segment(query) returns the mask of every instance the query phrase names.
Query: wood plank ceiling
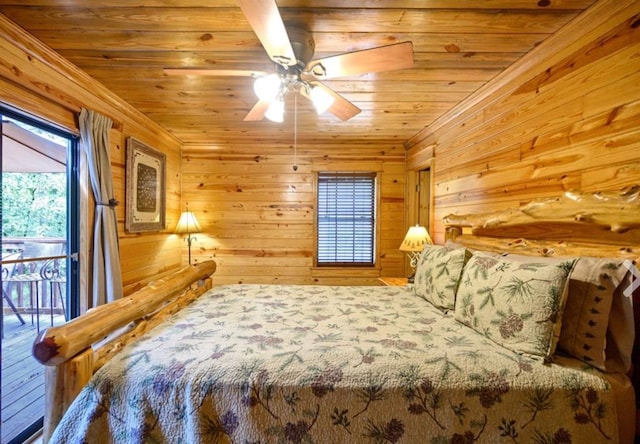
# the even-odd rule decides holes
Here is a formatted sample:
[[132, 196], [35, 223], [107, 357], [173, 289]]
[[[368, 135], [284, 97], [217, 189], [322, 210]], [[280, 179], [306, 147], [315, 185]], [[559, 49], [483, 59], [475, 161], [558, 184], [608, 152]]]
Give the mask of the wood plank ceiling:
[[[298, 143], [331, 146], [350, 144], [380, 145], [380, 150], [403, 143], [493, 78], [597, 0], [368, 0], [357, 2], [338, 0], [277, 0], [283, 20], [302, 22], [312, 30], [316, 45], [315, 58], [404, 41], [413, 41], [414, 68], [375, 74], [363, 74], [324, 82], [363, 110], [345, 123], [330, 114], [317, 115], [308, 100], [298, 99]], [[235, 0], [0, 0], [1, 12], [189, 145], [229, 144], [236, 145], [259, 142], [290, 143], [292, 136], [293, 108], [292, 94], [287, 97], [285, 120], [280, 124], [269, 121], [247, 122], [242, 120], [256, 102], [251, 77], [197, 76], [167, 76], [162, 68], [192, 67], [221, 69], [273, 71], [274, 67]]]

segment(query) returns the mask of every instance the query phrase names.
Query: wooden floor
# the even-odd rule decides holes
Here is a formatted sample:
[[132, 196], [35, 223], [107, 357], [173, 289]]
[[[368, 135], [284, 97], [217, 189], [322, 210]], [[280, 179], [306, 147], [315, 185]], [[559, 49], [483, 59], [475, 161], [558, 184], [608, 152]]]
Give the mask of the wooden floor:
[[[44, 389], [43, 366], [34, 359], [31, 354], [32, 344], [37, 334], [35, 317], [33, 326], [31, 322], [31, 314], [22, 315], [27, 324], [21, 325], [16, 316], [12, 314], [5, 314], [4, 319], [4, 329], [5, 335], [2, 341], [1, 392], [2, 396], [1, 409], [1, 443], [6, 444], [19, 433], [35, 421], [42, 417], [44, 412]], [[50, 316], [41, 314], [40, 319], [40, 329], [45, 328], [50, 325]], [[64, 323], [64, 317], [60, 315], [54, 317], [54, 324]]]

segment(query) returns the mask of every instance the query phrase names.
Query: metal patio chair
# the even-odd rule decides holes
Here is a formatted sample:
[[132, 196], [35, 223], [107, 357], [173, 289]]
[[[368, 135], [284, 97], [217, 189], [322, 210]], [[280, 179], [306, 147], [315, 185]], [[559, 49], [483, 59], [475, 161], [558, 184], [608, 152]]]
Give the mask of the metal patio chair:
[[11, 283], [7, 280], [14, 276], [19, 262], [14, 262], [21, 258], [22, 254], [20, 251], [15, 253], [3, 254], [2, 259], [3, 262], [1, 271], [2, 275], [2, 299], [3, 303], [0, 306], [2, 321], [1, 330], [0, 334], [4, 337], [4, 301], [9, 306], [22, 325], [26, 323], [17, 309], [12, 299], [11, 292]]
[[[58, 256], [63, 253], [64, 245], [59, 243], [52, 243], [25, 241], [22, 256], [23, 262], [21, 271], [6, 279], [7, 282], [13, 282], [19, 284], [26, 285], [29, 290], [29, 311], [31, 315], [31, 322], [34, 326], [34, 313], [35, 315], [35, 323], [38, 333], [40, 329], [40, 291], [49, 274], [54, 278], [53, 274], [44, 271], [43, 269], [47, 264], [48, 260], [37, 260], [40, 258], [49, 258], [53, 256]], [[54, 308], [50, 307], [51, 312]], [[53, 315], [51, 318], [53, 324]]]

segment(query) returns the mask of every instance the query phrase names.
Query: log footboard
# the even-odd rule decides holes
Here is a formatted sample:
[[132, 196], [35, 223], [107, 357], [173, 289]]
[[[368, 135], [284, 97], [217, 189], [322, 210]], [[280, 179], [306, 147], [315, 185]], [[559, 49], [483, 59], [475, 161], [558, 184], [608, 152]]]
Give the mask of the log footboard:
[[56, 426], [71, 403], [93, 374], [125, 346], [191, 302], [213, 286], [210, 276], [216, 271], [216, 263], [212, 260], [195, 265], [183, 268], [173, 275], [153, 282], [127, 297], [92, 309], [85, 314], [61, 326], [51, 327], [41, 331], [34, 342], [32, 352], [36, 360], [45, 365], [45, 412], [43, 436], [44, 442], [48, 441]]

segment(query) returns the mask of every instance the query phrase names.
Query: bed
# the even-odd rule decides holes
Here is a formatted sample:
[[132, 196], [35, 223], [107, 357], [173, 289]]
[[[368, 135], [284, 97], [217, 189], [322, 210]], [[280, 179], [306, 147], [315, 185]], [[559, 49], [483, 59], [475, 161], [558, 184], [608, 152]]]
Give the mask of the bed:
[[237, 284], [212, 287], [213, 262], [185, 268], [174, 277], [163, 279], [127, 298], [93, 310], [66, 325], [43, 331], [34, 344], [34, 356], [45, 365], [50, 414], [45, 420], [45, 440], [52, 442], [130, 442], [311, 443], [531, 442], [536, 443], [633, 442], [636, 409], [632, 375], [635, 328], [632, 298], [636, 286], [634, 262], [640, 255], [640, 219], [639, 188], [611, 194], [568, 193], [555, 199], [532, 202], [518, 210], [479, 216], [448, 215], [448, 243], [425, 248], [417, 268], [414, 286], [372, 287]]

